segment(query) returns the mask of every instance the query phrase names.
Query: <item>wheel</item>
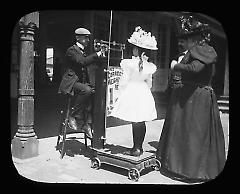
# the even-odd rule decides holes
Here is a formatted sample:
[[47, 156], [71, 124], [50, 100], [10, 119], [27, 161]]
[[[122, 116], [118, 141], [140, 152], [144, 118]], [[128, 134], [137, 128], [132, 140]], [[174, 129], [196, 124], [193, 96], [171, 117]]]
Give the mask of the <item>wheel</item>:
[[94, 157], [91, 161], [91, 168], [98, 169], [100, 168], [101, 164], [100, 160], [99, 159], [95, 157], [95, 159]]
[[139, 177], [140, 179], [140, 174], [138, 170], [135, 168], [133, 168], [129, 170], [128, 175], [129, 179], [131, 180], [138, 181]]
[[155, 159], [156, 164], [153, 166], [154, 170], [159, 171], [161, 167], [161, 164], [159, 160]]

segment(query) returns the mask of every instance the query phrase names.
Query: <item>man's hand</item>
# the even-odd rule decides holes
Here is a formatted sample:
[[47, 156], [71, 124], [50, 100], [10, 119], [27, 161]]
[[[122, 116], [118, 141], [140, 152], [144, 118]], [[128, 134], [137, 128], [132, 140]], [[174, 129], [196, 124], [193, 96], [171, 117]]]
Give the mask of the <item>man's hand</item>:
[[97, 52], [98, 57], [106, 57], [106, 55], [104, 51], [102, 50], [101, 50]]
[[94, 92], [94, 88], [88, 83], [83, 83], [85, 84], [81, 83], [74, 83], [77, 84], [77, 89], [83, 93], [93, 93]]
[[96, 52], [98, 56], [99, 57], [106, 57], [106, 52], [109, 50], [108, 45], [104, 45], [106, 44], [102, 45], [96, 48], [99, 48], [94, 50], [98, 52]]
[[90, 84], [88, 82], [87, 85], [89, 88], [88, 88], [91, 93], [94, 93], [95, 91], [94, 87]]
[[106, 53], [108, 52], [108, 47], [105, 47], [105, 46], [101, 48], [101, 52], [102, 52], [101, 56], [104, 57], [106, 57]]
[[172, 60], [170, 67], [172, 70], [177, 63], [177, 61], [176, 60]]

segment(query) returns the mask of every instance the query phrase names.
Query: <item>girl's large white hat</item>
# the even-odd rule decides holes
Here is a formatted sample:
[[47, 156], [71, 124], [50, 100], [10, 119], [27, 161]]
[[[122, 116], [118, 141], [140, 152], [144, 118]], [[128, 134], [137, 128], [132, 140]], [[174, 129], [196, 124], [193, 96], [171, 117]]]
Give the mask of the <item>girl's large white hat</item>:
[[158, 50], [157, 46], [157, 42], [155, 38], [155, 36], [151, 36], [151, 32], [148, 32], [148, 33], [145, 31], [139, 26], [138, 25], [135, 29], [135, 30], [131, 36], [128, 40], [128, 42], [139, 47], [152, 50]]

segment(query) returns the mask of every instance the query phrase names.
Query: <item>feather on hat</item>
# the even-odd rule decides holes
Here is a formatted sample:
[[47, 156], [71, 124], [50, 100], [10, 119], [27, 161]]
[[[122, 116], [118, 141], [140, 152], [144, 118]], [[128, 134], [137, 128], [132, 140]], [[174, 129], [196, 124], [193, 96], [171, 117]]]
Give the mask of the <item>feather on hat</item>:
[[152, 50], [158, 50], [157, 46], [157, 42], [154, 35], [153, 37], [151, 34], [151, 32], [148, 32], [148, 33], [145, 31], [139, 26], [138, 25], [135, 29], [135, 30], [131, 36], [128, 40], [128, 42], [139, 47]]
[[201, 23], [201, 22], [197, 20], [192, 16], [190, 15], [191, 16], [185, 15], [183, 15], [178, 18], [179, 27], [179, 31], [178, 36], [180, 38], [186, 38], [190, 36], [197, 35], [202, 35], [204, 40], [209, 41], [210, 41], [210, 28], [208, 24]]

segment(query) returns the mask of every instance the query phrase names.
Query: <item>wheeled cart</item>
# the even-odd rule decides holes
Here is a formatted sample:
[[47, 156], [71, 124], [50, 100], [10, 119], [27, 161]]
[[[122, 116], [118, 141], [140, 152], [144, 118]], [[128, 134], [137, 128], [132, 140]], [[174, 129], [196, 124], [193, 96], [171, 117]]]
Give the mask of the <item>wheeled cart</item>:
[[159, 160], [156, 159], [155, 154], [148, 152], [144, 152], [141, 156], [137, 157], [132, 156], [128, 155], [124, 155], [123, 153], [112, 153], [112, 151], [111, 146], [110, 148], [100, 149], [93, 149], [94, 154], [92, 155], [94, 156], [91, 160], [91, 167], [95, 169], [99, 169], [100, 168], [102, 163], [114, 166], [128, 170], [128, 178], [131, 180], [136, 181], [140, 178], [140, 174], [142, 170], [146, 169], [159, 170], [161, 165], [159, 161]]

